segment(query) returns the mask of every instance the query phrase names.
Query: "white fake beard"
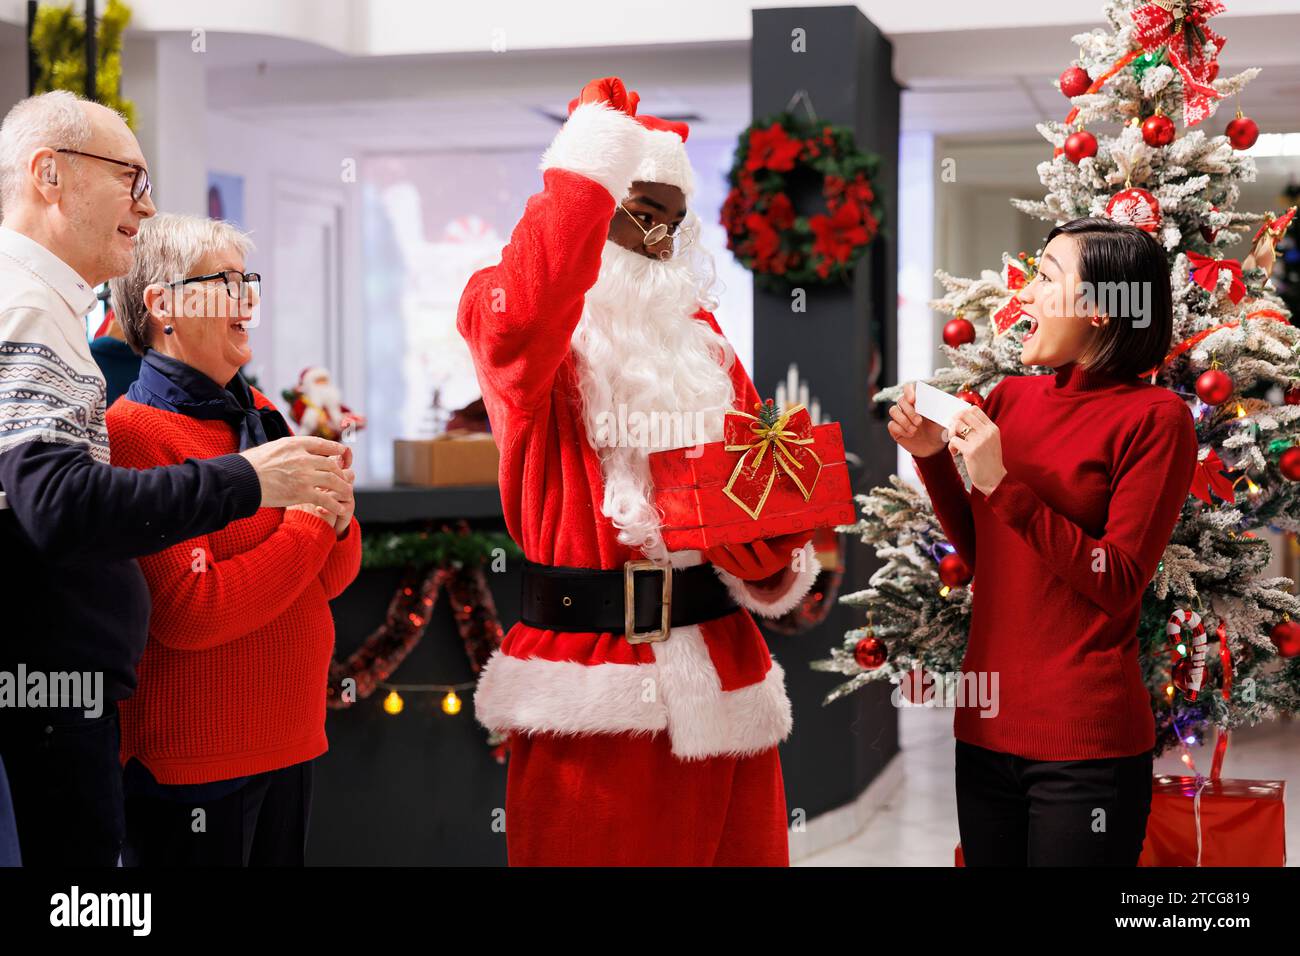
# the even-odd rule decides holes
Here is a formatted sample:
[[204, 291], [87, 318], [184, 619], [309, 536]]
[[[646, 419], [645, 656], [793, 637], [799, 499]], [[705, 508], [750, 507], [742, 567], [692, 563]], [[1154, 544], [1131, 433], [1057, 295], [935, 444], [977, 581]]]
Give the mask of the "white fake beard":
[[[651, 452], [721, 440], [724, 412], [733, 406], [733, 389], [729, 373], [736, 356], [732, 347], [704, 321], [693, 317], [701, 298], [698, 282], [685, 261], [651, 259], [606, 240], [598, 280], [586, 295], [583, 315], [572, 337], [588, 441], [600, 457], [604, 484], [602, 511], [619, 530], [618, 541], [657, 561], [669, 561], [660, 533], [661, 514], [653, 504], [648, 456]], [[621, 436], [619, 408], [625, 408], [624, 421], [639, 413], [652, 425], [638, 432], [629, 423]], [[679, 427], [656, 426], [651, 412], [667, 413]]]

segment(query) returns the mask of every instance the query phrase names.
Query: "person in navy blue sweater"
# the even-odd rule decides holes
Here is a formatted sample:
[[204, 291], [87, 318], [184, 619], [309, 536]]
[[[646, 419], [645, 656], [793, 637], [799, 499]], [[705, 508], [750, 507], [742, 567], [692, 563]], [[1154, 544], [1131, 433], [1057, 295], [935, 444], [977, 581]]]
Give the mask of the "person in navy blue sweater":
[[154, 213], [146, 165], [136, 139], [118, 113], [58, 91], [21, 101], [0, 124], [0, 402], [0, 750], [11, 792], [22, 858], [29, 865], [117, 865], [124, 831], [116, 706], [135, 687], [135, 666], [145, 645], [151, 601], [135, 558], [219, 529], [262, 508], [312, 504], [343, 515], [353, 476], [343, 465], [346, 446], [314, 438], [285, 438], [236, 454], [148, 470], [109, 467], [104, 381], [88, 349], [83, 318], [95, 302], [94, 287], [130, 269], [138, 224]]

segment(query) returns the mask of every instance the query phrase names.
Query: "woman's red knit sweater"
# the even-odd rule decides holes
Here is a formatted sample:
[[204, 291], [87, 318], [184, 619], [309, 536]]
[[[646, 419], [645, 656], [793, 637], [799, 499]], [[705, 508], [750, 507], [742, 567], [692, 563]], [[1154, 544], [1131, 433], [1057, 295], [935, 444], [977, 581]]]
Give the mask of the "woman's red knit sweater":
[[[325, 712], [327, 677], [334, 644], [334, 624], [328, 604], [354, 580], [360, 565], [360, 530], [355, 518], [342, 540], [327, 521], [299, 510], [264, 508], [216, 533], [187, 541], [140, 560], [153, 602], [148, 641], [139, 664], [136, 694], [121, 703], [121, 761], [136, 756], [162, 784], [198, 784], [263, 772], [317, 757], [326, 751]], [[235, 433], [226, 422], [199, 420], [120, 398], [107, 412], [112, 464], [143, 469], [238, 451]], [[271, 402], [254, 389], [257, 407], [269, 407]]]
[[999, 426], [1005, 474], [990, 495], [966, 487], [948, 450], [913, 459], [951, 544], [975, 572], [969, 641], [962, 667], [964, 685], [973, 691], [978, 680], [988, 693], [981, 700], [972, 692], [957, 701], [953, 731], [958, 740], [1035, 760], [1093, 759], [1137, 754], [1154, 747], [1155, 731], [1150, 697], [1139, 664], [1137, 628], [1143, 592], [1154, 575], [1188, 493], [1199, 450], [1192, 415], [1179, 395], [1141, 380], [1119, 381], [1071, 362], [1046, 375], [1007, 377], [986, 397], [984, 412]]

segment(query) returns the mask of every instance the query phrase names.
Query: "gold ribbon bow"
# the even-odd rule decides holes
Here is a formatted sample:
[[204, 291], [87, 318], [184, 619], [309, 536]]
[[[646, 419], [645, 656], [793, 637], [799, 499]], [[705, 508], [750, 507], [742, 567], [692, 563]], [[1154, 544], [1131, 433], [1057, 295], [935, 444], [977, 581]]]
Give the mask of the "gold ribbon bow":
[[727, 410], [724, 419], [724, 451], [742, 453], [723, 491], [752, 518], [758, 518], [779, 475], [785, 474], [800, 491], [805, 501], [810, 499], [822, 466], [821, 460], [810, 447], [813, 443], [811, 418], [804, 405], [798, 404], [786, 410], [771, 424], [754, 415], [736, 410]]

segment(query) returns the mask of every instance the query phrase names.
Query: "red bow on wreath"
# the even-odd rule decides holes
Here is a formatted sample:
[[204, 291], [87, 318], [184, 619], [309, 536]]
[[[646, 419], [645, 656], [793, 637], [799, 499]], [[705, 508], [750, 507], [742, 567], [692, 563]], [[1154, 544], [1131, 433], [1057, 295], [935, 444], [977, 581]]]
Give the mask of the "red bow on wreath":
[[[1207, 20], [1227, 8], [1216, 0], [1155, 0], [1131, 13], [1136, 29], [1133, 35], [1144, 51], [1150, 53], [1166, 45], [1169, 59], [1182, 77], [1184, 89], [1184, 125], [1190, 128], [1211, 114], [1213, 101], [1221, 95], [1209, 84], [1217, 71], [1217, 54], [1222, 51], [1225, 40], [1208, 27]], [[1213, 43], [1214, 53], [1207, 53], [1206, 43]]]
[[1233, 484], [1223, 473], [1224, 464], [1212, 447], [1205, 456], [1199, 459], [1193, 474], [1189, 492], [1208, 504], [1212, 504], [1210, 494], [1211, 490], [1220, 497], [1230, 503], [1235, 503], [1235, 494]]
[[770, 400], [767, 406], [758, 405], [762, 418], [736, 410], [728, 410], [724, 417], [724, 451], [742, 453], [723, 491], [752, 518], [758, 518], [779, 475], [789, 476], [806, 501], [810, 499], [822, 466], [820, 459], [810, 446], [813, 442], [811, 417], [804, 405], [798, 403], [776, 418]]
[[1193, 268], [1192, 277], [1193, 281], [1212, 294], [1216, 291], [1220, 273], [1226, 269], [1232, 276], [1228, 295], [1233, 304], [1238, 304], [1246, 294], [1246, 288], [1242, 280], [1242, 266], [1238, 261], [1230, 259], [1216, 259], [1190, 251], [1185, 254]]

